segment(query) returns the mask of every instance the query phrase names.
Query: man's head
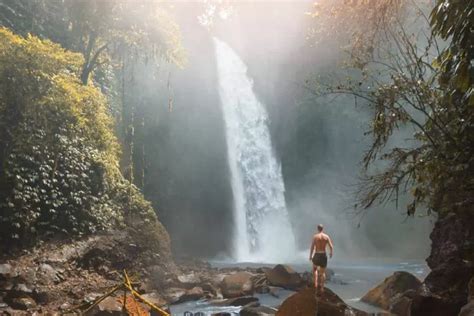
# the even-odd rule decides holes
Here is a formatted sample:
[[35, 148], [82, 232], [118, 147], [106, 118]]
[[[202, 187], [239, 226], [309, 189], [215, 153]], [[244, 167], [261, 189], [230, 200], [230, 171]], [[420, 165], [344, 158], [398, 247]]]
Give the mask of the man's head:
[[324, 228], [322, 224], [318, 224], [317, 229], [319, 232], [322, 232]]

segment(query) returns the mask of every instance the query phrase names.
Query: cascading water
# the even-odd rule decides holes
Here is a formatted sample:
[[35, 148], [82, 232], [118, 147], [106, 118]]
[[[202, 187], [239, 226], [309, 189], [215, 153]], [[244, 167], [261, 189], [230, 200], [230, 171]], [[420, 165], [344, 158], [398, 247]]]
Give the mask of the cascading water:
[[235, 228], [233, 241], [235, 259], [241, 262], [245, 261], [278, 262], [292, 260], [295, 253], [295, 240], [287, 212], [284, 195], [285, 189], [280, 166], [277, 162], [272, 149], [270, 136], [267, 124], [268, 116], [263, 104], [259, 102], [252, 89], [253, 83], [247, 75], [247, 67], [239, 57], [226, 43], [214, 38], [216, 54], [219, 85], [219, 92], [224, 115], [228, 153], [228, 161], [230, 169], [234, 202], [234, 214]]

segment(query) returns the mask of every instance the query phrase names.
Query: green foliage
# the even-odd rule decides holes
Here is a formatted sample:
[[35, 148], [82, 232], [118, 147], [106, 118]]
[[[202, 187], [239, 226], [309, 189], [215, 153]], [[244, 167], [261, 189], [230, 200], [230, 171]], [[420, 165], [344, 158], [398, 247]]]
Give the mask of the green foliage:
[[440, 83], [444, 89], [450, 90], [458, 94], [456, 102], [468, 102], [470, 106], [474, 106], [474, 65], [472, 62], [474, 58], [474, 38], [472, 34], [472, 30], [474, 26], [474, 6], [471, 1], [468, 5], [461, 1], [457, 1], [439, 0], [431, 15], [431, 23], [434, 34], [438, 35], [445, 40], [451, 39], [449, 45], [440, 55], [435, 65], [441, 69], [443, 73], [440, 77]]
[[81, 80], [86, 83], [91, 72], [102, 64], [113, 64], [112, 61], [117, 61], [126, 57], [132, 60], [137, 58], [146, 59], [162, 58], [181, 67], [185, 64], [184, 52], [181, 46], [179, 28], [158, 2], [146, 2], [142, 3], [124, 0], [120, 1], [98, 1], [92, 0], [82, 1], [66, 0], [65, 4], [70, 22], [70, 48], [83, 54], [85, 59]]
[[[474, 194], [474, 163], [473, 159], [474, 141], [474, 108], [472, 103], [473, 81], [473, 40], [469, 33], [473, 26], [474, 3], [467, 5], [458, 1], [445, 0], [438, 3], [431, 15], [432, 35], [428, 19], [421, 8], [414, 5], [406, 7], [405, 21], [400, 15], [394, 14], [392, 19], [375, 19], [384, 23], [379, 24], [377, 41], [373, 42], [373, 37], [365, 38], [348, 36], [349, 41], [356, 41], [356, 45], [350, 44], [351, 49], [358, 46], [359, 52], [351, 50], [346, 64], [349, 68], [344, 79], [314, 80], [319, 84], [315, 91], [318, 95], [327, 94], [349, 95], [368, 105], [374, 114], [368, 134], [372, 136], [372, 144], [364, 157], [364, 173], [361, 180], [358, 207], [364, 209], [372, 206], [374, 202], [397, 201], [400, 193], [410, 192], [413, 201], [407, 206], [407, 215], [413, 215], [419, 209], [425, 209], [443, 214], [454, 211], [460, 212], [470, 208]], [[443, 53], [439, 51], [436, 34], [449, 42]], [[414, 130], [413, 135], [401, 143], [396, 138], [408, 130]], [[411, 30], [412, 19], [419, 23]], [[366, 47], [372, 47], [369, 54]]]
[[82, 85], [78, 78], [83, 60], [81, 55], [66, 51], [58, 45], [30, 36], [22, 38], [5, 29], [0, 29], [0, 116], [0, 231], [0, 239], [3, 244], [14, 241], [20, 244], [30, 242], [34, 237], [61, 232], [70, 235], [82, 235], [123, 225], [127, 218], [139, 215], [139, 220], [151, 224], [156, 223], [156, 217], [149, 203], [145, 201], [136, 188], [123, 179], [118, 168], [119, 147], [113, 132], [112, 121], [107, 112], [107, 104], [104, 97], [96, 87]]
[[132, 60], [141, 59], [145, 60], [162, 59], [181, 67], [186, 63], [186, 58], [181, 44], [180, 31], [178, 26], [164, 8], [164, 4], [157, 1], [136, 2], [131, 0], [109, 1], [85, 0], [81, 1], [71, 0], [0, 0], [0, 25], [7, 27], [22, 35], [32, 34], [58, 42], [66, 48], [73, 51], [80, 52], [84, 57], [81, 76], [82, 83], [87, 83], [92, 72], [96, 70], [101, 73], [97, 79], [102, 80], [103, 74], [109, 67], [119, 65], [121, 60], [126, 56]]

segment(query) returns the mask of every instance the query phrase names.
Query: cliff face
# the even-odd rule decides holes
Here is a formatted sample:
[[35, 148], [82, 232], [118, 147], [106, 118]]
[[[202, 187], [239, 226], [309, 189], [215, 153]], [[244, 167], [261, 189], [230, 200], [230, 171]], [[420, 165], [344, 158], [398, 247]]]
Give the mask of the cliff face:
[[430, 236], [432, 242], [431, 255], [426, 259], [431, 271], [424, 281], [424, 285], [412, 302], [412, 315], [457, 315], [462, 306], [466, 304], [468, 300], [468, 285], [474, 274], [473, 257], [474, 259], [474, 230], [473, 211], [457, 214], [451, 213], [439, 219], [436, 224]]

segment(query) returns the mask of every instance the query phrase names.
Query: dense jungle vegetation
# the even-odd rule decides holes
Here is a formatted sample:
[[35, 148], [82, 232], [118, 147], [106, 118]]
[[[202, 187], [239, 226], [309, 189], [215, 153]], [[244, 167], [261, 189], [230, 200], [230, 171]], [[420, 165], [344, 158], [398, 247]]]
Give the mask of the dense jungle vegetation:
[[166, 60], [179, 65], [183, 60], [179, 39], [179, 30], [165, 12], [156, 7], [151, 10], [123, 1], [1, 1], [0, 58], [1, 85], [0, 108], [0, 209], [0, 242], [8, 250], [12, 250], [14, 245], [25, 246], [56, 235], [79, 236], [106, 230], [138, 226], [160, 250], [169, 251], [168, 235], [156, 218], [155, 212], [135, 184], [131, 158], [133, 154], [134, 112], [127, 102], [125, 89], [134, 86], [128, 78], [132, 74], [126, 66], [128, 60]]

